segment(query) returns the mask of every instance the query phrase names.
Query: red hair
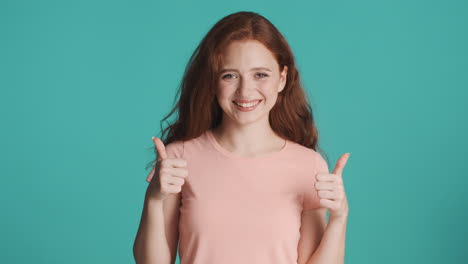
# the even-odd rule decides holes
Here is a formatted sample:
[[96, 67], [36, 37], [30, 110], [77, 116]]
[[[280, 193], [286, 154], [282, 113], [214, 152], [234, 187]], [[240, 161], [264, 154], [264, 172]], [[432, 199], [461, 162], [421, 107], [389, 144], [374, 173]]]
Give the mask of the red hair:
[[[231, 42], [253, 40], [262, 43], [273, 55], [277, 61], [281, 72], [285, 64], [288, 68], [287, 79], [284, 89], [278, 95], [277, 101], [269, 114], [269, 121], [272, 128], [279, 136], [288, 139], [306, 147], [319, 151], [318, 140], [318, 131], [315, 124], [311, 106], [301, 83], [300, 78], [291, 49], [286, 40], [276, 27], [269, 20], [255, 12], [240, 11], [229, 15], [218, 21], [204, 37], [191, 56], [187, 65], [175, 98], [177, 102], [170, 112], [161, 122], [161, 140], [167, 145], [175, 141], [185, 141], [199, 136], [207, 130], [217, 127], [221, 122], [223, 114], [215, 96], [215, 91], [223, 57], [223, 52]], [[178, 117], [163, 130], [162, 123], [171, 116], [178, 110]], [[153, 166], [157, 162], [157, 157], [148, 166]], [[157, 153], [155, 146], [151, 147]]]

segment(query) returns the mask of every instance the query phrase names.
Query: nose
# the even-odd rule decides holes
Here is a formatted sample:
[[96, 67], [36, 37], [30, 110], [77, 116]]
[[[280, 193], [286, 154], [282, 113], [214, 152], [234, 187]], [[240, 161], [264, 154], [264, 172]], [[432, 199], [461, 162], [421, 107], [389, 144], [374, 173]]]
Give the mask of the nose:
[[251, 85], [247, 79], [248, 78], [239, 78], [242, 80], [239, 82], [239, 86], [237, 87], [236, 94], [238, 96], [244, 98], [244, 97], [247, 98], [249, 97], [249, 92], [250, 88], [248, 88], [253, 86]]

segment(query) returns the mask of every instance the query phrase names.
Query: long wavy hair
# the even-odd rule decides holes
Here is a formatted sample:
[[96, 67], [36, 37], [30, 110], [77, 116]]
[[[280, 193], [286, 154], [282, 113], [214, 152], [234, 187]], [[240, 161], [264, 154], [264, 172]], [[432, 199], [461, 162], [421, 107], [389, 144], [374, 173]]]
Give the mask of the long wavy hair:
[[[226, 16], [217, 22], [205, 36], [192, 54], [187, 65], [173, 102], [173, 109], [160, 122], [161, 134], [160, 139], [167, 145], [175, 141], [184, 141], [198, 137], [207, 130], [217, 127], [221, 122], [223, 114], [215, 96], [215, 92], [220, 70], [223, 64], [223, 52], [231, 42], [253, 40], [261, 42], [274, 56], [278, 63], [280, 73], [285, 65], [288, 67], [287, 80], [284, 88], [278, 95], [276, 103], [269, 113], [269, 121], [272, 128], [281, 138], [288, 139], [306, 147], [322, 153], [328, 164], [328, 158], [318, 145], [318, 131], [315, 124], [311, 106], [301, 83], [299, 73], [296, 67], [294, 56], [285, 38], [273, 24], [260, 14], [253, 12], [241, 11]], [[163, 122], [170, 118], [177, 110], [178, 116], [163, 129]], [[157, 161], [157, 157], [147, 165], [147, 169], [154, 166]], [[153, 143], [151, 148], [157, 156], [157, 151]]]

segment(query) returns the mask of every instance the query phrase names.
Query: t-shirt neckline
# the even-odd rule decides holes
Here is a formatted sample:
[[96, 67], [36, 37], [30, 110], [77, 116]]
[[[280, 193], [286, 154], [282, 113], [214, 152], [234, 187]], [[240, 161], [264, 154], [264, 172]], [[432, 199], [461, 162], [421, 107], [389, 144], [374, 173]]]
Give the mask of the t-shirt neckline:
[[264, 154], [254, 157], [247, 157], [236, 154], [227, 150], [219, 144], [213, 134], [211, 129], [207, 129], [209, 130], [205, 131], [209, 141], [215, 149], [224, 155], [231, 159], [247, 161], [251, 160], [252, 161], [256, 161], [266, 159], [274, 158], [278, 156], [280, 156], [284, 153], [285, 153], [290, 144], [289, 140], [286, 139], [285, 143], [280, 151], [277, 151]]

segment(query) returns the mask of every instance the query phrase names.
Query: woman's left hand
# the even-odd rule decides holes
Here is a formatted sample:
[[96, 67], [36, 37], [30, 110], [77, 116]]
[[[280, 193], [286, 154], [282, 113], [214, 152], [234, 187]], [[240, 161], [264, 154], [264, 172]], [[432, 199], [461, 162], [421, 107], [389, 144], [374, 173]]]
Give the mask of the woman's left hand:
[[315, 188], [318, 193], [320, 199], [320, 203], [321, 207], [328, 208], [330, 215], [330, 219], [335, 218], [347, 218], [348, 214], [348, 204], [344, 188], [342, 177], [342, 173], [345, 166], [350, 155], [350, 153], [344, 153], [338, 160], [335, 167], [331, 173], [318, 173], [316, 176], [317, 181], [315, 184]]

